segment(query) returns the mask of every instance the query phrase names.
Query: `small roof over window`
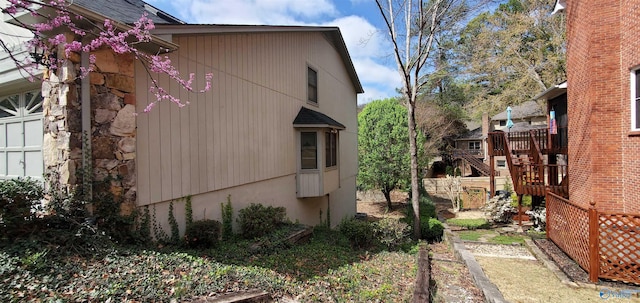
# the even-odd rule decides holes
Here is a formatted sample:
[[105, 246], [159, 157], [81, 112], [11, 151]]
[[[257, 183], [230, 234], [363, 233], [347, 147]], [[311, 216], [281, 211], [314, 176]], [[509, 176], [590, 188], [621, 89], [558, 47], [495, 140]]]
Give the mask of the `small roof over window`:
[[345, 129], [346, 127], [342, 124], [322, 113], [309, 109], [305, 107], [302, 107], [293, 122], [293, 127], [304, 128], [324, 128]]

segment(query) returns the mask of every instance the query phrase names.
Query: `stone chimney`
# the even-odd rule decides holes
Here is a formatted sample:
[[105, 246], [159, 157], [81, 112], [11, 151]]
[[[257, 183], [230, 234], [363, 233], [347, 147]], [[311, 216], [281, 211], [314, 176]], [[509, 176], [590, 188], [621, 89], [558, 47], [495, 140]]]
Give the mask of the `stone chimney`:
[[482, 135], [483, 139], [486, 139], [488, 135], [490, 125], [489, 121], [489, 117], [488, 113], [484, 112], [482, 116]]

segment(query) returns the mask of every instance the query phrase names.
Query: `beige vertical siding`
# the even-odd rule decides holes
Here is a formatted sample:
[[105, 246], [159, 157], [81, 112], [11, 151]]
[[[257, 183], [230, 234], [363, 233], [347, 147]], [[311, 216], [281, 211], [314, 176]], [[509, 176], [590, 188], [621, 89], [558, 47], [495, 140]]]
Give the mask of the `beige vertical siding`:
[[[191, 72], [196, 73], [195, 90], [202, 89], [204, 73], [213, 72], [213, 90], [203, 94], [188, 93], [166, 77], [160, 77], [159, 83], [184, 101], [189, 101], [188, 107], [180, 108], [165, 101], [155, 107], [151, 113], [138, 115], [138, 201], [140, 206], [177, 199], [189, 195], [198, 195], [215, 192], [216, 197], [221, 197], [232, 188], [282, 178], [293, 184], [284, 190], [292, 192], [280, 194], [277, 201], [265, 201], [285, 206], [300, 216], [317, 220], [319, 207], [327, 207], [317, 199], [296, 199], [295, 182], [297, 152], [296, 133], [291, 123], [302, 105], [324, 113], [346, 125], [346, 130], [340, 132], [340, 171], [334, 174], [341, 179], [341, 188], [333, 194], [332, 203], [342, 203], [347, 205], [335, 207], [336, 215], [355, 212], [355, 176], [357, 169], [357, 149], [356, 92], [339, 55], [321, 33], [302, 32], [298, 33], [264, 33], [173, 36], [180, 49], [169, 56], [185, 78]], [[136, 92], [139, 112], [154, 98], [149, 92], [149, 88], [152, 84], [142, 65], [138, 64]], [[306, 79], [307, 65], [318, 69], [319, 89], [319, 106], [312, 106], [306, 103]], [[219, 212], [219, 207], [208, 207], [211, 212]], [[303, 210], [314, 213], [302, 215]], [[197, 201], [206, 200], [203, 195]]]
[[321, 178], [319, 173], [301, 173], [297, 175], [298, 181], [298, 187], [297, 191], [299, 196], [306, 197], [314, 197], [321, 196], [322, 194], [320, 187], [321, 182]]

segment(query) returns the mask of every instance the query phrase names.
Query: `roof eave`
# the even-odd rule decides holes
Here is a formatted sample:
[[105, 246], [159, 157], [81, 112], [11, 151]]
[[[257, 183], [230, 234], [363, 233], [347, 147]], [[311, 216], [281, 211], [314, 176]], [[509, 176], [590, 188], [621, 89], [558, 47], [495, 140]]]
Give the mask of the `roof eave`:
[[565, 81], [563, 82], [558, 84], [551, 87], [537, 95], [532, 99], [536, 100], [543, 99], [548, 100], [552, 99], [564, 93], [566, 93], [567, 87], [567, 82]]
[[347, 128], [343, 127], [334, 125], [326, 124], [294, 124], [293, 127], [296, 128], [330, 128], [332, 129], [343, 130]]
[[363, 88], [358, 76], [339, 28], [337, 27], [303, 26], [283, 26], [261, 25], [236, 25], [194, 24], [158, 24], [152, 32], [156, 35], [205, 34], [238, 33], [277, 32], [323, 32], [336, 49], [343, 61], [355, 89], [356, 93], [364, 93]]

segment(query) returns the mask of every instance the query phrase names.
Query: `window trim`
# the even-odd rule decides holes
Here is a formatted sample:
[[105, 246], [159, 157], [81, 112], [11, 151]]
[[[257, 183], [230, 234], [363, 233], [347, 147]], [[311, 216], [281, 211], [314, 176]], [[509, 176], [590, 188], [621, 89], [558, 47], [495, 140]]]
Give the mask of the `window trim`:
[[[319, 74], [317, 70], [317, 69], [309, 65], [307, 65], [307, 89], [306, 100], [308, 104], [312, 104], [313, 105], [318, 106], [319, 102], [318, 103], [319, 97], [318, 86], [319, 78], [318, 80]], [[312, 86], [312, 84], [315, 89], [315, 100], [310, 99], [310, 89]], [[310, 72], [316, 73], [315, 74], [315, 84], [310, 83]]]
[[640, 66], [636, 66], [630, 70], [630, 131], [634, 133], [639, 133], [640, 131], [640, 96]]

